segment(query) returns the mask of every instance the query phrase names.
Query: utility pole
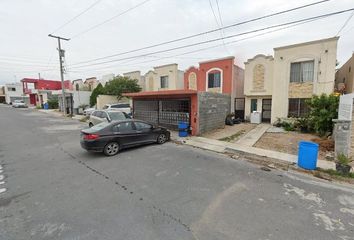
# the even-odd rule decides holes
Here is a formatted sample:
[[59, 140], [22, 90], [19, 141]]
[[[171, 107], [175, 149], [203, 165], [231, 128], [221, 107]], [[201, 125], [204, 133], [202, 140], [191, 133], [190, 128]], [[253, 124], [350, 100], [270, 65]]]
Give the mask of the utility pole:
[[61, 49], [61, 44], [60, 40], [70, 41], [69, 40], [71, 39], [64, 38], [57, 36], [55, 36], [51, 34], [50, 34], [47, 36], [54, 38], [56, 38], [58, 42], [59, 59], [60, 67], [61, 84], [62, 90], [62, 99], [63, 113], [65, 117], [66, 115], [66, 98], [65, 94], [64, 77], [63, 60], [63, 59], [65, 55], [65, 51]]

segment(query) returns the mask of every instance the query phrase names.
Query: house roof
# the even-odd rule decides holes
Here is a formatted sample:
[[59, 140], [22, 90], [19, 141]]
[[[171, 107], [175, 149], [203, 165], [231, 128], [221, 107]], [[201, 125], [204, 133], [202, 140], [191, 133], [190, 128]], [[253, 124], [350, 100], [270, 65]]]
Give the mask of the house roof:
[[186, 90], [180, 89], [182, 90], [173, 90], [155, 91], [149, 91], [133, 93], [127, 93], [123, 94], [123, 96], [130, 97], [136, 97], [153, 96], [167, 96], [176, 95], [174, 96], [181, 95], [193, 95], [198, 93], [198, 91], [194, 90]]
[[275, 50], [279, 50], [283, 49], [290, 48], [298, 47], [308, 45], [320, 43], [337, 40], [340, 38], [338, 37], [333, 37], [331, 38], [322, 39], [318, 40], [312, 41], [300, 43], [291, 45], [283, 46], [275, 48], [273, 49]]
[[[41, 81], [50, 82], [62, 82], [59, 80], [54, 80], [40, 79], [28, 78], [24, 78], [20, 81], [23, 82], [32, 83], [36, 83]], [[70, 81], [68, 80], [63, 80], [66, 81]]]
[[232, 60], [236, 58], [233, 56], [228, 56], [226, 57], [215, 59], [208, 60], [199, 62], [199, 64], [207, 63], [212, 62], [220, 61], [225, 60], [232, 59]]

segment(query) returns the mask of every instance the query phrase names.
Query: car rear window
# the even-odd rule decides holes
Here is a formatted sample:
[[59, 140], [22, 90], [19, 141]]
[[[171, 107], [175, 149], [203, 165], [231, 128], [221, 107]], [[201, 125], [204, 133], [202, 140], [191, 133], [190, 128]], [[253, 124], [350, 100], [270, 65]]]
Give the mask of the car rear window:
[[122, 112], [110, 112], [108, 113], [112, 121], [113, 120], [123, 120], [127, 119], [126, 114], [125, 114]]
[[114, 104], [116, 105], [112, 105], [111, 108], [130, 108], [130, 104]]
[[94, 131], [98, 131], [108, 126], [110, 123], [106, 122], [101, 122], [103, 123], [100, 123], [91, 127], [90, 129]]

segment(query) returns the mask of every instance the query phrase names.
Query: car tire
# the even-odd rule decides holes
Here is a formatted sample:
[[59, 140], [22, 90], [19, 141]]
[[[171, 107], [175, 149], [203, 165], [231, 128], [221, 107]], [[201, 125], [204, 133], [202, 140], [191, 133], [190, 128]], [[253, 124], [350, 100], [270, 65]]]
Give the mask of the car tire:
[[157, 137], [157, 143], [159, 144], [163, 144], [168, 140], [166, 134], [163, 133], [161, 134]]
[[109, 142], [104, 148], [103, 153], [107, 156], [112, 156], [116, 155], [119, 151], [119, 144], [116, 142]]
[[90, 122], [89, 125], [90, 128], [94, 126], [93, 123]]

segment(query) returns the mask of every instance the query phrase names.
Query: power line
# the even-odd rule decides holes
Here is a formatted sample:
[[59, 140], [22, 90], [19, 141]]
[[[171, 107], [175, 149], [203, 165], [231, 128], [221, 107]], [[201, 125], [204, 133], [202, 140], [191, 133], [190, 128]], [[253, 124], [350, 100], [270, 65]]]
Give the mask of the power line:
[[98, 0], [96, 1], [83, 11], [78, 14], [60, 26], [51, 33], [52, 34], [58, 31], [66, 26], [70, 23], [72, 22], [88, 11], [100, 2], [103, 0]]
[[272, 17], [286, 13], [309, 7], [312, 6], [331, 1], [332, 0], [322, 0], [316, 2], [289, 9], [277, 12], [259, 17], [240, 22], [239, 22], [225, 26], [221, 28], [218, 28], [203, 32], [171, 40], [159, 43], [136, 49], [118, 53], [102, 57], [84, 61], [78, 62], [71, 65], [78, 65], [84, 63], [94, 62], [95, 61], [104, 59], [135, 52], [152, 48], [164, 45], [181, 41], [200, 36], [208, 34], [219, 31], [223, 29], [226, 29], [242, 25], [253, 22]]
[[[219, 7], [218, 0], [216, 0], [216, 2], [218, 13], [220, 23], [219, 23], [215, 13], [214, 10], [211, 0], [209, 0], [210, 7], [214, 16], [215, 22], [216, 20], [217, 27], [221, 28], [225, 27], [223, 25]], [[224, 37], [224, 33], [222, 28], [220, 31], [220, 35], [222, 38], [222, 42], [224, 45], [224, 47], [227, 53], [230, 54], [230, 53], [225, 44]]]
[[[303, 22], [322, 18], [340, 14], [350, 11], [354, 11], [354, 8], [350, 8], [352, 9], [348, 9], [340, 11], [316, 16], [294, 21], [278, 24], [253, 30], [240, 33], [227, 36], [224, 37], [224, 39], [227, 39], [236, 37], [249, 34], [258, 32], [270, 29], [289, 25]], [[199, 42], [180, 46], [158, 51], [148, 53], [134, 56], [117, 59], [110, 60], [106, 61], [84, 65], [82, 65], [75, 68], [82, 68], [80, 67], [99, 65], [108, 63], [113, 62], [125, 60], [137, 58], [144, 56], [160, 53], [173, 51], [176, 50], [195, 46], [213, 42], [221, 40], [223, 38], [214, 38], [216, 39], [211, 39], [204, 41]], [[73, 66], [74, 64], [70, 65]]]
[[89, 28], [71, 37], [71, 39], [75, 38], [92, 30], [111, 21], [116, 18], [125, 14], [143, 5], [152, 0], [146, 0], [142, 2], [139, 2], [141, 3], [135, 5], [120, 13], [115, 15], [112, 17], [105, 20], [104, 21]]
[[339, 35], [341, 31], [345, 28], [351, 19], [354, 15], [354, 10], [347, 19], [343, 25], [339, 30], [336, 35], [337, 37]]

